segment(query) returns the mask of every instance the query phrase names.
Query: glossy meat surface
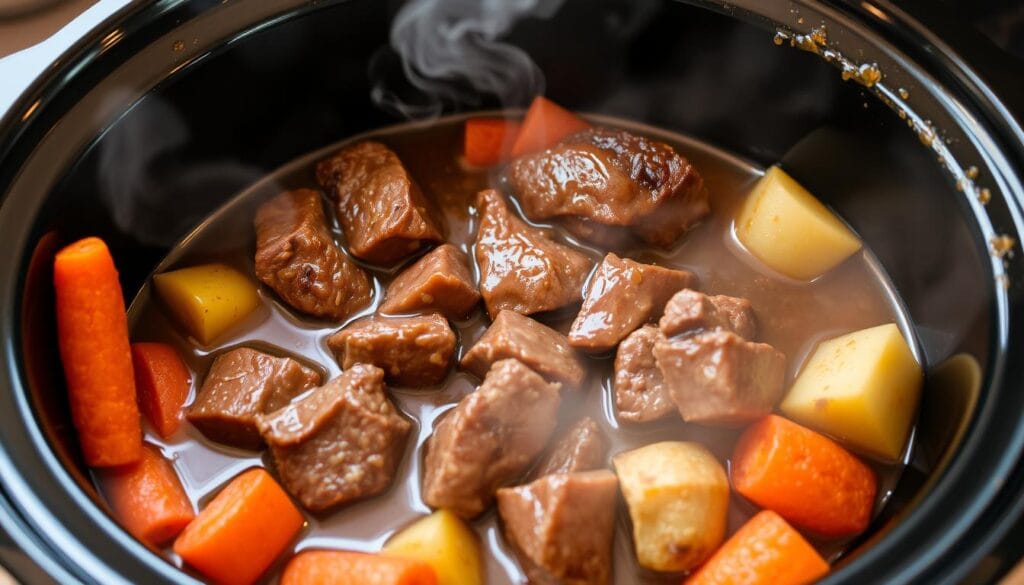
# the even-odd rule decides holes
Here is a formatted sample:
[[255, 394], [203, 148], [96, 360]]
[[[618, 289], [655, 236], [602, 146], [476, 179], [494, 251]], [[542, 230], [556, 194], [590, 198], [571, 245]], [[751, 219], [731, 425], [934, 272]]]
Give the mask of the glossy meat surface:
[[340, 366], [346, 370], [359, 363], [377, 366], [383, 370], [388, 383], [403, 386], [416, 387], [436, 385], [445, 379], [450, 367], [456, 344], [456, 337], [446, 319], [437, 313], [409, 317], [385, 317], [377, 315], [355, 321], [327, 339], [327, 346], [334, 354]]
[[677, 410], [665, 386], [664, 379], [655, 359], [653, 351], [656, 343], [666, 338], [655, 325], [645, 325], [628, 336], [618, 347], [614, 364], [613, 391], [617, 415], [622, 419], [634, 422], [645, 422], [659, 419]]
[[476, 306], [480, 299], [479, 291], [469, 267], [467, 255], [451, 244], [443, 244], [430, 252], [399, 274], [386, 289], [385, 298], [380, 307], [380, 312], [393, 314], [426, 311], [438, 311], [449, 319], [456, 320], [466, 318]]
[[722, 329], [729, 330], [746, 339], [753, 340], [756, 334], [756, 320], [750, 301], [743, 298], [720, 295], [710, 296], [700, 292], [688, 289], [677, 292], [669, 301], [659, 322], [660, 329], [668, 337], [692, 331]]

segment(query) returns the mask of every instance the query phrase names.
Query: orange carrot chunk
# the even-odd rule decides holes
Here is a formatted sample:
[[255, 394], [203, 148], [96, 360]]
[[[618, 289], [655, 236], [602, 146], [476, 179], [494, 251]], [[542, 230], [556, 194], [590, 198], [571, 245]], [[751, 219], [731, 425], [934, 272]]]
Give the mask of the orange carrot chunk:
[[465, 160], [470, 164], [477, 166], [491, 166], [505, 161], [518, 134], [520, 126], [519, 122], [498, 118], [473, 118], [465, 122], [464, 149]]
[[829, 565], [808, 542], [779, 515], [769, 510], [763, 510], [750, 519], [707, 561], [694, 573], [684, 580], [684, 585], [802, 585], [815, 581], [829, 572]]
[[141, 424], [135, 389], [125, 307], [117, 272], [107, 246], [99, 238], [89, 237], [72, 244], [57, 252], [54, 263], [54, 279], [59, 347], [68, 388], [72, 419], [77, 431], [86, 463], [94, 467], [118, 466], [138, 461], [141, 456], [142, 436]]
[[762, 507], [774, 511], [793, 524], [824, 536], [832, 537], [854, 535], [866, 529], [871, 517], [877, 487], [875, 475], [869, 467], [829, 438], [776, 415], [769, 415], [749, 427], [738, 441], [732, 460], [732, 481], [737, 492]]
[[166, 343], [132, 343], [131, 349], [138, 401], [141, 410], [160, 436], [166, 439], [177, 431], [182, 421], [183, 407], [191, 388], [191, 373], [175, 349]]
[[220, 492], [175, 541], [173, 549], [183, 560], [217, 583], [228, 585], [246, 585], [257, 580], [291, 541], [303, 526], [304, 518], [285, 492], [265, 470], [256, 468], [245, 472], [235, 478]]
[[280, 581], [280, 585], [436, 585], [437, 577], [433, 568], [427, 563], [415, 560], [364, 553], [340, 551], [307, 551], [299, 554], [292, 558], [284, 569]]
[[513, 144], [511, 154], [513, 158], [552, 147], [563, 138], [575, 132], [589, 128], [589, 124], [574, 114], [542, 96], [537, 96], [533, 101], [526, 114], [516, 140]]
[[99, 473], [100, 485], [117, 519], [135, 537], [153, 546], [161, 545], [178, 535], [195, 517], [193, 507], [173, 467], [154, 446], [144, 444], [139, 462], [119, 467], [106, 469]]

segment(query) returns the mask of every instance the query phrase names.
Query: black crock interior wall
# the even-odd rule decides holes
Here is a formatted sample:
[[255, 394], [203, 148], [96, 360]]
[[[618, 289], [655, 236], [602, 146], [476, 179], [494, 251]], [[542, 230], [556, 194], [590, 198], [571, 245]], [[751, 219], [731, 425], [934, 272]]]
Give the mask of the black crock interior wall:
[[[551, 20], [529, 20], [516, 27], [511, 39], [527, 50], [546, 74], [549, 97], [572, 108], [626, 117], [691, 134], [768, 165], [781, 159], [788, 170], [834, 207], [864, 236], [893, 279], [918, 327], [922, 347], [931, 365], [957, 352], [970, 352], [985, 364], [989, 351], [992, 302], [986, 245], [969, 222], [970, 214], [927, 150], [895, 115], [814, 56], [772, 44], [770, 32], [721, 15], [678, 3], [571, 0]], [[386, 41], [393, 7], [371, 0], [358, 0], [324, 8], [249, 36], [172, 76], [102, 135], [64, 176], [33, 223], [37, 239], [53, 231], [63, 243], [85, 235], [101, 235], [110, 243], [120, 268], [126, 296], [131, 297], [170, 245], [204, 215], [264, 173], [298, 155], [357, 132], [397, 121], [371, 103], [367, 63]], [[83, 488], [91, 493], [67, 417], [64, 389], [58, 376], [31, 388], [39, 417], [59, 453], [68, 453]], [[884, 523], [916, 494], [935, 461], [917, 460], [879, 523]], [[47, 351], [30, 353], [40, 370], [59, 371], [53, 338], [38, 341]], [[45, 311], [34, 311], [24, 330], [53, 331], [53, 323]], [[135, 212], [119, 222], [130, 198]], [[184, 129], [179, 141], [167, 138]]]

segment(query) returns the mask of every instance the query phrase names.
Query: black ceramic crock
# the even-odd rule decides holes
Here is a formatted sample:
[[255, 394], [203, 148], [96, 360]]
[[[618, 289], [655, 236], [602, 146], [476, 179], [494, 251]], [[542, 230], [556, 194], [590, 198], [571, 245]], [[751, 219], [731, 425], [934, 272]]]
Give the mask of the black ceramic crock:
[[[695, 136], [765, 165], [778, 161], [843, 215], [874, 250], [903, 298], [929, 371], [912, 459], [886, 509], [863, 540], [825, 581], [829, 583], [954, 582], [964, 579], [1018, 520], [1024, 507], [1024, 384], [1024, 332], [1020, 246], [1024, 134], [1013, 113], [1023, 111], [996, 54], [919, 2], [915, 19], [887, 1], [693, 1], [568, 0], [552, 17], [522, 19], [508, 34], [545, 73], [548, 97], [575, 109], [631, 118]], [[0, 524], [17, 545], [57, 582], [136, 583], [190, 582], [194, 578], [176, 569], [117, 527], [93, 489], [70, 427], [55, 344], [49, 269], [56, 246], [85, 235], [101, 235], [112, 245], [129, 299], [172, 244], [195, 222], [255, 179], [300, 154], [361, 131], [401, 120], [371, 97], [396, 69], [386, 46], [396, 5], [376, 0], [267, 1], [161, 0], [130, 5], [80, 41], [37, 81], [0, 123], [0, 247]], [[477, 104], [445, 102], [444, 110], [507, 105], [483, 95]], [[828, 41], [815, 46], [811, 31], [824, 25]], [[858, 84], [876, 66], [881, 78]]]

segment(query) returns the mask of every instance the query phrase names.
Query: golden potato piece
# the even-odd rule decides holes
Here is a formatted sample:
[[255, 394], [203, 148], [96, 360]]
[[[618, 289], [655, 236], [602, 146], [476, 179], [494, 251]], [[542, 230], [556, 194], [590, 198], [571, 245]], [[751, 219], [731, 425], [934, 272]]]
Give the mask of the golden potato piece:
[[433, 567], [438, 577], [438, 585], [482, 585], [483, 577], [479, 546], [475, 534], [459, 517], [447, 510], [441, 509], [423, 518], [397, 533], [382, 549], [381, 554], [424, 561]]
[[203, 344], [209, 344], [256, 309], [260, 302], [256, 284], [240, 272], [224, 264], [215, 263], [190, 267], [160, 274], [154, 277], [154, 285], [159, 296], [170, 308], [186, 331]]

